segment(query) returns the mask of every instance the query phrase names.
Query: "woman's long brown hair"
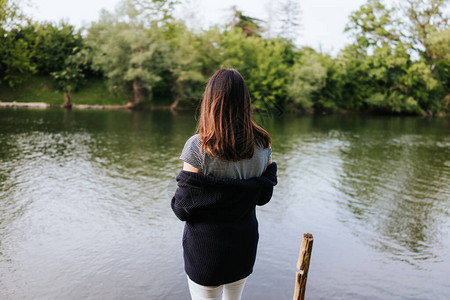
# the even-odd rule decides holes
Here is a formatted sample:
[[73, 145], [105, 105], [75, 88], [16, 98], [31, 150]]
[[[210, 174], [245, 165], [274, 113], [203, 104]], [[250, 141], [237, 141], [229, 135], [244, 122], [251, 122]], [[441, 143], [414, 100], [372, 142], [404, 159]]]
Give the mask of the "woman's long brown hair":
[[206, 87], [203, 97], [197, 131], [200, 135], [201, 145], [200, 151], [204, 150], [210, 154], [224, 160], [235, 161], [252, 158], [254, 153], [255, 142], [265, 148], [269, 148], [271, 141], [270, 134], [255, 123], [252, 117], [251, 102], [250, 96], [247, 87], [243, 78], [237, 70], [231, 69], [220, 69], [211, 77]]

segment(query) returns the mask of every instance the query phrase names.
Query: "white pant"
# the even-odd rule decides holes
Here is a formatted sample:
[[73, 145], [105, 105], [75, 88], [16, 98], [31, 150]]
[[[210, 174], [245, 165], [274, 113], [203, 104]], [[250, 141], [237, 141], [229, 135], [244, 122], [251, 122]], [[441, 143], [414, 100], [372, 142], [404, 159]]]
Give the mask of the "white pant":
[[246, 278], [230, 283], [218, 286], [203, 286], [198, 284], [194, 282], [188, 277], [188, 283], [191, 296], [192, 300], [240, 300], [247, 277]]

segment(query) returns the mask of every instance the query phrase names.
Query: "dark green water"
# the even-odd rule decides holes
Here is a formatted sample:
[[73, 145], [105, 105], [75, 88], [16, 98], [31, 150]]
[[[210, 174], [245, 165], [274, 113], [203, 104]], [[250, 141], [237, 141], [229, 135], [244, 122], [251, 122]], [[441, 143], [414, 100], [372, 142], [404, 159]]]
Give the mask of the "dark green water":
[[[178, 157], [186, 140], [194, 133], [195, 121], [192, 113], [105, 111], [22, 110], [0, 109], [0, 299], [188, 299], [187, 283], [183, 268], [181, 242], [183, 223], [177, 220], [170, 208], [170, 197], [175, 187], [174, 177], [183, 165]], [[271, 202], [257, 211], [260, 227], [260, 240], [256, 265], [244, 291], [243, 299], [291, 299], [293, 293], [297, 259], [302, 233], [311, 232], [315, 237], [306, 293], [307, 299], [448, 299], [450, 292], [450, 149], [450, 119], [439, 118], [343, 116], [301, 117], [286, 116], [276, 117], [258, 116], [258, 120], [273, 136], [273, 160], [279, 164], [279, 182]]]

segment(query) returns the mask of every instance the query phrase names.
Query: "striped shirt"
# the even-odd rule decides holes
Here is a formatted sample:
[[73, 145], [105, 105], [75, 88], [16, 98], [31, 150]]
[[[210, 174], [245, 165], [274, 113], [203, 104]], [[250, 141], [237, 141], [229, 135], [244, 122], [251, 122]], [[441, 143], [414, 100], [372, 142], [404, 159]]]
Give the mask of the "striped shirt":
[[196, 134], [189, 138], [185, 144], [181, 154], [180, 159], [198, 169], [204, 174], [224, 178], [246, 179], [261, 176], [266, 169], [272, 157], [272, 152], [271, 147], [265, 149], [255, 143], [255, 149], [253, 157], [250, 159], [245, 159], [238, 161], [230, 161], [222, 160], [216, 156], [212, 156], [204, 151], [200, 155], [200, 148], [201, 144], [199, 134]]

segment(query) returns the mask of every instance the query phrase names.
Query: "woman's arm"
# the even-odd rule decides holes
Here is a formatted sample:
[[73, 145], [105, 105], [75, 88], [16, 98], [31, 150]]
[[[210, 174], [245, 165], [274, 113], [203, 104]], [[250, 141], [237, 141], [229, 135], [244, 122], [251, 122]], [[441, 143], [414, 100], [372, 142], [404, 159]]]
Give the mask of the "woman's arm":
[[186, 162], [185, 163], [184, 161], [183, 170], [196, 173], [200, 173], [201, 171], [190, 164]]
[[260, 206], [264, 205], [269, 202], [272, 197], [273, 193], [273, 189], [274, 187], [277, 183], [277, 166], [276, 162], [272, 162], [270, 159], [270, 163], [263, 175], [271, 184], [270, 186], [267, 186], [262, 189], [261, 192], [258, 202], [256, 204]]
[[[174, 196], [172, 197], [171, 204], [172, 209], [177, 217], [182, 221], [192, 221], [192, 216], [190, 212], [191, 208], [192, 200], [186, 201], [186, 198], [189, 198], [192, 194], [190, 188], [186, 184], [178, 185], [178, 186]], [[184, 161], [183, 170], [186, 171], [196, 173], [200, 173], [201, 171], [190, 164]]]

